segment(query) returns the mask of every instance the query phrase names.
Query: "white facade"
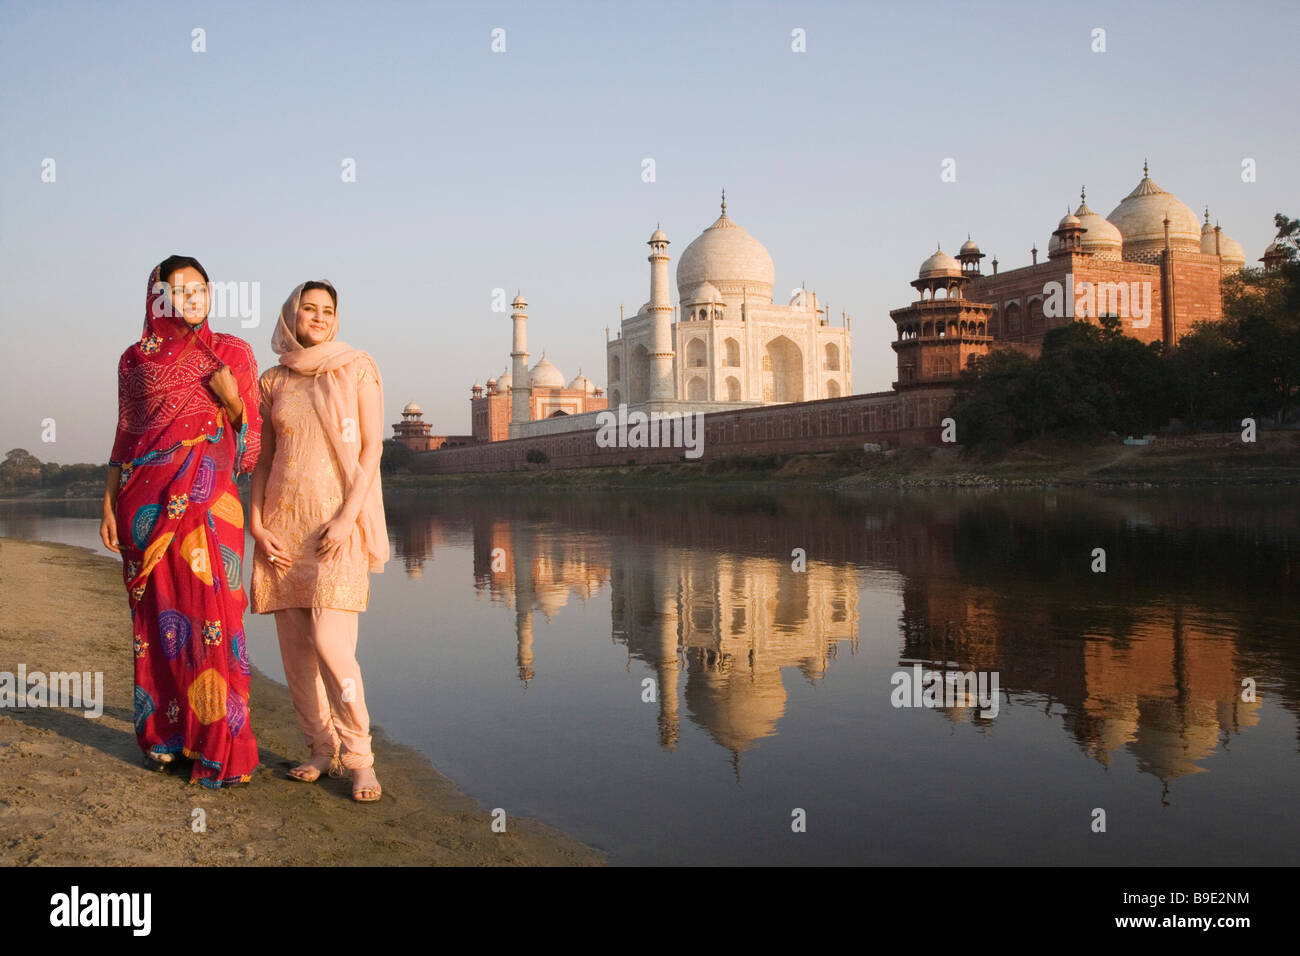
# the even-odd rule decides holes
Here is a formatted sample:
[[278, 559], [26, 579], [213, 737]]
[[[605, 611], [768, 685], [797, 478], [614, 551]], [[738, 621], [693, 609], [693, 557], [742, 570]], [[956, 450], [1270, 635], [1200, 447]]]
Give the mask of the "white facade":
[[[785, 306], [773, 303], [774, 266], [765, 248], [727, 216], [724, 196], [721, 216], [684, 250], [677, 267], [678, 304], [671, 327], [672, 385], [676, 401], [748, 405], [796, 402], [851, 394], [851, 351], [849, 322], [831, 327], [815, 292], [800, 288]], [[634, 315], [621, 320], [618, 337], [607, 342], [609, 407], [663, 399], [661, 377], [667, 239], [658, 228], [651, 240], [652, 298]]]

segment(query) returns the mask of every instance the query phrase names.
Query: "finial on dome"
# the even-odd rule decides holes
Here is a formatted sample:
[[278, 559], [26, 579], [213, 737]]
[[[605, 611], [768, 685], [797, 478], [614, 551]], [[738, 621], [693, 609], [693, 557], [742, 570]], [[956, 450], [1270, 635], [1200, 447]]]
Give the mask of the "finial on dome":
[[1205, 224], [1208, 225], [1209, 223], [1209, 216], [1208, 205], [1205, 210]]
[[1149, 178], [1149, 168], [1147, 159], [1144, 158], [1144, 178]]
[[725, 215], [726, 211], [725, 192], [725, 188], [722, 189], [721, 210], [722, 214]]
[[1081, 186], [1081, 202], [1086, 203], [1086, 186]]

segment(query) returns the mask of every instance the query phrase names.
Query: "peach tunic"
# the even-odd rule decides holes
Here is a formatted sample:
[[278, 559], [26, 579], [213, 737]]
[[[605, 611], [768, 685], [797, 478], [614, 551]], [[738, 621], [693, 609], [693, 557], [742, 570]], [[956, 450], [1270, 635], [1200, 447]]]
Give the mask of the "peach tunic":
[[[344, 500], [344, 477], [312, 401], [312, 379], [277, 364], [260, 377], [263, 415], [269, 415], [275, 431], [274, 456], [266, 486], [261, 522], [291, 556], [291, 567], [286, 571], [273, 568], [260, 547], [255, 548], [252, 578], [252, 609], [259, 614], [289, 608], [326, 607], [357, 611], [366, 610], [369, 592], [369, 562], [360, 527], [354, 526], [351, 538], [333, 557], [322, 560], [315, 554], [320, 530], [337, 513]], [[353, 363], [359, 389], [378, 384], [378, 370], [365, 356]]]

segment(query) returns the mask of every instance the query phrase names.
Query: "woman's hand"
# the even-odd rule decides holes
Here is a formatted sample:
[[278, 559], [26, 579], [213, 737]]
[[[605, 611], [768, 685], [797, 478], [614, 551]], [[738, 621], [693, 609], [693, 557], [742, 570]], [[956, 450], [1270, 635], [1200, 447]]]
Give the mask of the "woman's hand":
[[112, 465], [109, 469], [106, 482], [105, 491], [102, 501], [102, 517], [100, 530], [101, 540], [106, 548], [116, 553], [120, 553], [115, 514], [121, 483], [122, 465]]
[[263, 527], [251, 528], [250, 533], [256, 543], [268, 557], [272, 566], [278, 569], [286, 570], [292, 565], [292, 560], [282, 543], [277, 537]]
[[240, 399], [238, 383], [228, 365], [224, 364], [210, 376], [208, 383], [214, 394], [225, 407], [230, 408], [243, 404]]
[[100, 530], [101, 540], [106, 548], [116, 553], [120, 553], [115, 516], [112, 512], [105, 510], [101, 522]]
[[356, 518], [341, 512], [323, 526], [320, 532], [317, 553], [321, 558], [333, 557], [351, 538], [352, 532], [356, 525]]

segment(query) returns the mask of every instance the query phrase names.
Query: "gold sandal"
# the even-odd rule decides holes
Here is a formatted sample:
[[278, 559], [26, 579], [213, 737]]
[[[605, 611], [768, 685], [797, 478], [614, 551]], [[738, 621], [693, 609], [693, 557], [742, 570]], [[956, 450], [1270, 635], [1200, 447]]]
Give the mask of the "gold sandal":
[[[376, 782], [373, 786], [355, 787], [355, 775], [356, 771], [353, 771], [353, 776], [354, 784], [352, 792], [352, 798], [358, 802], [376, 802], [382, 797], [382, 788], [379, 783], [376, 775]], [[362, 794], [374, 794], [371, 796], [362, 796]]]

